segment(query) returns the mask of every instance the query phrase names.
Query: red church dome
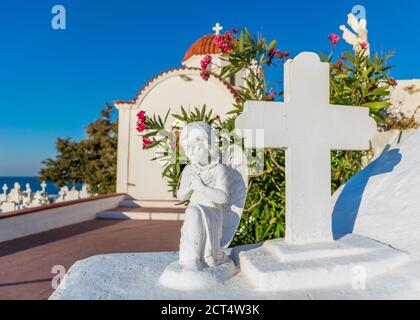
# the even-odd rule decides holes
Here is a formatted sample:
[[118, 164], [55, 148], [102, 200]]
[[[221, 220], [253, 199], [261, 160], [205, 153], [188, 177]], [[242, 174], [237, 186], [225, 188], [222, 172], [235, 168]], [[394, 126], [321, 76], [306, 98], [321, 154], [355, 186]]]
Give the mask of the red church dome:
[[222, 50], [214, 44], [214, 39], [217, 35], [207, 34], [192, 44], [186, 53], [183, 60], [184, 61], [195, 55], [197, 55], [218, 54], [222, 52]]

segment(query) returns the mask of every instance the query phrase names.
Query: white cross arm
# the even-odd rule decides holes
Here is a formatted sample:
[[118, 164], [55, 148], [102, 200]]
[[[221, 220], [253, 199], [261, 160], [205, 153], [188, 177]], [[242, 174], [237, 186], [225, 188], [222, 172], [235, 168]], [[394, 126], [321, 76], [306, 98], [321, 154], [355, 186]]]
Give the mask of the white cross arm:
[[377, 132], [377, 126], [375, 120], [369, 116], [369, 108], [361, 107], [342, 106], [336, 105], [331, 105], [328, 114], [330, 122], [329, 126], [331, 127], [330, 150], [366, 150], [370, 148], [370, 142]]
[[[268, 148], [279, 148], [279, 146], [287, 147], [288, 143], [287, 139], [286, 120], [287, 122], [285, 104], [280, 102], [247, 101], [244, 106], [244, 111], [236, 120], [236, 128], [244, 139], [245, 148], [259, 148], [263, 147]], [[255, 137], [259, 132], [263, 134], [263, 146], [261, 146], [261, 137]]]

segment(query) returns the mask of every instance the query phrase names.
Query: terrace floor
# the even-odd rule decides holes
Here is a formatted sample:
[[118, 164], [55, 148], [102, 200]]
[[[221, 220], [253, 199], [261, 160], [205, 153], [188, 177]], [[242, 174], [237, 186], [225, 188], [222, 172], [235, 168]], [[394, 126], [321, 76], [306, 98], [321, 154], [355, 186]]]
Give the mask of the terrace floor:
[[106, 220], [94, 220], [57, 229], [15, 240], [0, 243], [0, 299], [47, 299], [53, 291], [52, 284], [52, 279], [56, 274], [52, 274], [52, 267], [59, 265], [64, 266], [66, 271], [75, 261], [99, 254], [131, 252], [153, 252], [174, 251], [178, 249], [182, 221]]

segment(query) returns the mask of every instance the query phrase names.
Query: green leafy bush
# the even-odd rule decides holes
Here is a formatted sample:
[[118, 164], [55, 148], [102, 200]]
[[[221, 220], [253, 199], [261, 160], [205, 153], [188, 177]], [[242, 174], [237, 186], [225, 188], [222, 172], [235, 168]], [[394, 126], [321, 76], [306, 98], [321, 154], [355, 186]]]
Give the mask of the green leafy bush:
[[392, 66], [388, 65], [388, 61], [394, 54], [393, 52], [381, 57], [375, 53], [370, 57], [365, 55], [366, 49], [356, 52], [347, 51], [343, 53], [340, 59], [332, 64], [333, 53], [326, 57], [322, 54], [320, 54], [322, 60], [331, 63], [330, 74], [330, 99], [332, 104], [343, 105], [363, 106], [369, 108], [371, 116], [376, 120], [378, 124], [383, 124], [385, 114], [383, 109], [392, 105], [389, 101], [390, 87], [395, 84], [395, 80], [389, 77], [388, 73]]
[[[330, 103], [338, 105], [347, 105], [368, 107], [370, 111], [370, 115], [374, 118], [379, 126], [384, 126], [386, 113], [385, 109], [392, 105], [389, 101], [390, 87], [397, 83], [393, 78], [389, 77], [388, 73], [392, 66], [388, 64], [388, 60], [395, 54], [392, 52], [384, 56], [380, 56], [375, 53], [370, 57], [366, 55], [366, 48], [355, 52], [347, 51], [342, 54], [339, 60], [333, 62], [334, 50], [327, 56], [320, 54], [321, 60], [330, 63]], [[331, 153], [332, 173], [332, 191], [335, 191], [356, 173], [360, 171], [367, 162], [370, 157], [370, 150], [366, 151], [334, 151]]]

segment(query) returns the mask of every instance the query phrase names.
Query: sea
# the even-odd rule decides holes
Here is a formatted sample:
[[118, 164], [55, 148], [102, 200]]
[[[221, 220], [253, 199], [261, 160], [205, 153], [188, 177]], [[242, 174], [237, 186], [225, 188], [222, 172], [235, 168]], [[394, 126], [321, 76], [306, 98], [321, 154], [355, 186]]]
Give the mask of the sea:
[[[7, 192], [8, 194], [13, 187], [15, 182], [19, 183], [23, 192], [26, 188], [26, 184], [29, 183], [30, 186], [32, 191], [34, 192], [42, 190], [41, 186], [41, 181], [39, 180], [35, 177], [0, 177], [0, 193], [3, 193], [3, 185], [5, 184], [7, 185], [9, 189]], [[59, 191], [59, 188], [52, 182], [48, 182], [47, 180], [46, 184], [47, 184], [46, 190], [49, 195], [58, 195]]]

